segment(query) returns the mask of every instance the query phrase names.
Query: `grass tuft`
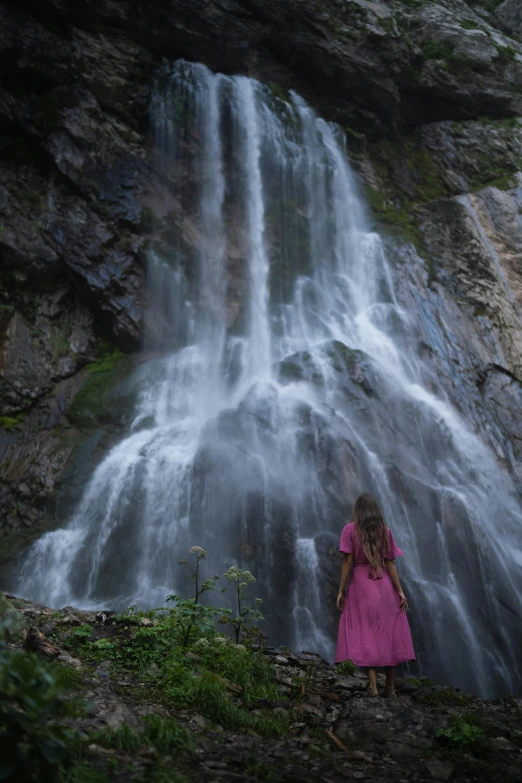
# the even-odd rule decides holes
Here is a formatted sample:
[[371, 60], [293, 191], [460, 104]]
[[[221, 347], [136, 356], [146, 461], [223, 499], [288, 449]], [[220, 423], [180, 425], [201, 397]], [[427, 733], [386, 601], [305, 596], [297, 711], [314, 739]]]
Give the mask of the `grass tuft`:
[[357, 667], [351, 660], [347, 660], [337, 665], [336, 670], [339, 673], [343, 675], [352, 675], [356, 673]]

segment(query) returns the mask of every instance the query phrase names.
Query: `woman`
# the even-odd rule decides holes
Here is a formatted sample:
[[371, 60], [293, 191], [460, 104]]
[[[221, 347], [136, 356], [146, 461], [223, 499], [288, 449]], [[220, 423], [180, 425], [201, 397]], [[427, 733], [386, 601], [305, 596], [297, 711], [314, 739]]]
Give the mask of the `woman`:
[[[338, 609], [342, 612], [339, 625], [336, 659], [336, 663], [349, 659], [359, 666], [367, 667], [367, 671], [371, 696], [379, 696], [376, 681], [376, 667], [386, 667], [385, 695], [395, 697], [394, 684], [395, 666], [402, 662], [416, 659], [406, 612], [408, 602], [401, 587], [394, 558], [403, 554], [396, 544], [392, 532], [385, 525], [379, 506], [371, 495], [364, 493], [357, 498], [354, 508], [354, 521], [344, 526], [341, 536], [340, 550], [344, 555], [337, 604]], [[343, 593], [353, 566], [353, 575], [345, 598]]]

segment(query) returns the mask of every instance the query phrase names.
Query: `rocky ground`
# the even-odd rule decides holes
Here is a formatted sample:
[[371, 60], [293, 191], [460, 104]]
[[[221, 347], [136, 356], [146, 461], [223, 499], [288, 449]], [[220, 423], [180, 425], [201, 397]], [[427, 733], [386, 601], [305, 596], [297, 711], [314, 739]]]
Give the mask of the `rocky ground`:
[[[54, 660], [50, 667], [65, 667], [73, 673], [74, 694], [87, 704], [82, 715], [65, 721], [76, 731], [82, 760], [66, 780], [113, 781], [161, 780], [178, 781], [303, 781], [329, 783], [346, 780], [385, 781], [481, 780], [518, 782], [522, 774], [522, 700], [510, 696], [486, 702], [464, 692], [421, 678], [397, 678], [397, 698], [383, 698], [383, 675], [379, 675], [380, 698], [368, 697], [365, 674], [347, 666], [342, 672], [312, 652], [294, 652], [262, 646], [255, 652], [211, 634], [208, 642], [195, 642], [186, 654], [193, 679], [209, 677], [202, 651], [213, 645], [215, 659], [225, 660], [223, 644], [230, 655], [247, 656], [245, 666], [252, 664], [252, 655], [263, 658], [275, 688], [268, 698], [247, 699], [245, 688], [215, 670], [227, 702], [238, 708], [233, 722], [204, 699], [193, 709], [177, 705], [161, 660], [140, 668], [114, 651], [131, 653], [133, 640], [157, 628], [158, 620], [145, 615], [119, 616], [109, 612], [80, 611], [70, 607], [57, 611], [5, 594], [1, 595], [1, 615], [12, 620], [9, 647], [20, 651], [40, 649], [39, 655]], [[180, 736], [170, 752], [142, 731], [151, 714], [174, 721]], [[278, 720], [277, 729], [266, 729], [270, 719]], [[235, 680], [241, 680], [241, 666], [235, 671]], [[449, 736], [436, 735], [440, 729], [447, 729]], [[247, 725], [259, 716], [259, 724]]]

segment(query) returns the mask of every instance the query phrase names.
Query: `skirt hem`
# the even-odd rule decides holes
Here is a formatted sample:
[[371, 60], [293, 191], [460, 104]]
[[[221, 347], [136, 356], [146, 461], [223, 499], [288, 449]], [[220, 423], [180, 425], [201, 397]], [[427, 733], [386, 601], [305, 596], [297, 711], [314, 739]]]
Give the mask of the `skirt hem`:
[[359, 662], [349, 658], [344, 658], [341, 660], [335, 660], [334, 663], [336, 664], [341, 663], [347, 660], [351, 660], [356, 666], [370, 668], [383, 667], [396, 666], [402, 663], [410, 661], [415, 662], [417, 658], [413, 657], [407, 658], [402, 658], [392, 663], [389, 662], [385, 663], [367, 663]]

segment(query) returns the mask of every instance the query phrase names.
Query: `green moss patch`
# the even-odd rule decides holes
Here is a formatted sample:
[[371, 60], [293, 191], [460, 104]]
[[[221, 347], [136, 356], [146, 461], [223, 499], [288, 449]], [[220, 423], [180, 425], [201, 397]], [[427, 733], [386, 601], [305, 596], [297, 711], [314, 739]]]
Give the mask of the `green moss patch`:
[[97, 428], [103, 425], [120, 423], [122, 414], [117, 403], [115, 389], [128, 373], [131, 367], [131, 359], [115, 348], [113, 351], [105, 353], [96, 361], [87, 366], [84, 371], [85, 381], [75, 396], [66, 416], [73, 425], [83, 430]]
[[423, 676], [418, 678], [416, 677], [407, 677], [405, 678], [408, 683], [418, 688], [430, 686], [434, 685], [433, 681], [427, 677]]
[[[385, 182], [396, 182], [396, 192], [393, 194], [405, 207], [416, 203], [422, 203], [446, 197], [448, 192], [439, 169], [435, 162], [431, 153], [424, 143], [418, 132], [409, 137], [397, 140], [384, 140], [370, 145], [370, 155], [378, 172]], [[374, 208], [379, 205], [371, 204]]]
[[9, 416], [0, 416], [0, 428], [1, 428], [7, 431], [11, 431], [20, 424], [21, 424], [24, 418], [25, 414], [21, 413], [13, 417]]
[[394, 208], [386, 203], [380, 193], [370, 188], [366, 188], [367, 198], [378, 225], [381, 230], [399, 240], [410, 243], [425, 262], [428, 275], [428, 285], [436, 279], [436, 272], [433, 258], [426, 245], [423, 232], [415, 222], [412, 216], [412, 211], [415, 205], [411, 204], [402, 208]]
[[288, 98], [283, 89], [275, 82], [271, 82], [269, 85], [270, 89], [275, 97], [279, 100], [285, 103], [287, 102]]
[[467, 182], [469, 191], [475, 191], [487, 187], [496, 187], [502, 190], [510, 189], [516, 185], [515, 174], [522, 169], [522, 159], [520, 137], [522, 130], [522, 119], [515, 117], [493, 121], [482, 116], [474, 123], [453, 121], [449, 127], [459, 156], [459, 168]]
[[466, 693], [449, 687], [442, 689], [428, 687], [417, 693], [416, 698], [421, 704], [436, 707], [468, 707], [472, 702], [471, 697]]
[[497, 60], [504, 65], [516, 60], [516, 51], [513, 47], [509, 46], [497, 46]]
[[60, 329], [56, 327], [53, 327], [51, 337], [51, 353], [53, 361], [57, 361], [66, 356], [71, 352], [70, 341], [68, 336]]

